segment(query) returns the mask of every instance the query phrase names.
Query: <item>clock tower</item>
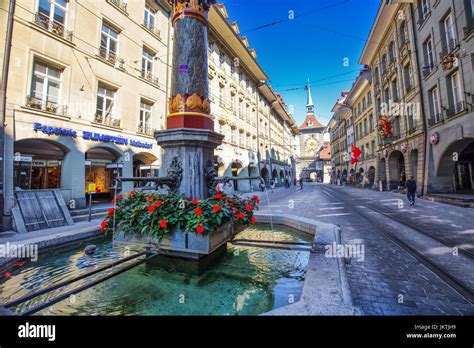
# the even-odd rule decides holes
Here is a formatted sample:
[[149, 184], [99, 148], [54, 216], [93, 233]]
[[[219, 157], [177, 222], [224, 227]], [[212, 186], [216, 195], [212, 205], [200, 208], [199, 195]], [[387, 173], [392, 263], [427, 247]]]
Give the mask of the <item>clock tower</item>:
[[300, 132], [299, 139], [300, 149], [297, 164], [297, 172], [300, 177], [315, 179], [315, 175], [319, 175], [319, 171], [322, 171], [322, 168], [318, 168], [316, 157], [317, 152], [320, 150], [324, 143], [324, 135], [325, 127], [316, 118], [314, 112], [314, 108], [309, 79], [306, 87], [307, 93], [306, 118], [299, 128]]

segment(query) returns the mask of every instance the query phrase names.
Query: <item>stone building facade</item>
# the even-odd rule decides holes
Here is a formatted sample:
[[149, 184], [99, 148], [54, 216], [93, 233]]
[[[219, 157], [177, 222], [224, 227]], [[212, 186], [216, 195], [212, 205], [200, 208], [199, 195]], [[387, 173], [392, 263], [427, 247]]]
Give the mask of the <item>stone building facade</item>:
[[[268, 184], [272, 177], [279, 186], [283, 182], [285, 177], [294, 177], [294, 147], [295, 135], [298, 131], [293, 118], [280, 95], [274, 91], [267, 83], [261, 82], [270, 79], [256, 61], [257, 55], [255, 49], [250, 48], [248, 38], [241, 37], [237, 22], [228, 22], [229, 17], [224, 4], [216, 4], [211, 9], [209, 15], [209, 68], [211, 111], [215, 124], [215, 130], [225, 135], [223, 144], [216, 149], [215, 154], [216, 165], [219, 175], [242, 178], [262, 176]], [[233, 180], [234, 189], [241, 191], [251, 191], [258, 188], [259, 179]]]
[[425, 192], [430, 193], [474, 192], [474, 77], [474, 17], [472, 0], [458, 1], [452, 0], [444, 1], [426, 0], [414, 10], [416, 25], [416, 48], [421, 66], [421, 91], [425, 113], [428, 140], [426, 145]]
[[[88, 192], [95, 192], [95, 197], [110, 200], [114, 179], [119, 174], [126, 177], [166, 175], [166, 169], [161, 166], [162, 151], [154, 137], [154, 131], [165, 128], [169, 97], [173, 32], [171, 24], [171, 8], [166, 0], [142, 0], [128, 3], [124, 0], [84, 1], [67, 0], [35, 1], [17, 0], [16, 4], [7, 94], [6, 129], [7, 138], [5, 192], [9, 207], [14, 205], [14, 190], [60, 189], [71, 209], [85, 207]], [[221, 174], [241, 176], [276, 175], [279, 180], [285, 175], [294, 175], [293, 161], [294, 137], [298, 130], [281, 97], [266, 83], [269, 79], [257, 62], [255, 50], [249, 48], [247, 38], [240, 38], [237, 23], [229, 23], [225, 6], [217, 3], [209, 12], [209, 76], [212, 114], [216, 130], [226, 135], [224, 143], [216, 152], [216, 161]], [[249, 192], [258, 182], [254, 181], [235, 182], [235, 189]], [[1, 2], [1, 27], [5, 29], [8, 11], [7, 2]], [[122, 190], [132, 190], [133, 183], [123, 183]]]
[[423, 109], [421, 105], [419, 65], [416, 54], [416, 38], [414, 30], [413, 4], [407, 3], [393, 3], [381, 2], [376, 18], [361, 56], [359, 63], [367, 66], [370, 70], [370, 80], [372, 88], [372, 101], [377, 119], [383, 119], [390, 123], [391, 129], [379, 136], [377, 154], [379, 180], [383, 182], [385, 188], [391, 190], [403, 186], [408, 176], [413, 175], [419, 183], [418, 192], [422, 191], [424, 172], [424, 148], [425, 138]]

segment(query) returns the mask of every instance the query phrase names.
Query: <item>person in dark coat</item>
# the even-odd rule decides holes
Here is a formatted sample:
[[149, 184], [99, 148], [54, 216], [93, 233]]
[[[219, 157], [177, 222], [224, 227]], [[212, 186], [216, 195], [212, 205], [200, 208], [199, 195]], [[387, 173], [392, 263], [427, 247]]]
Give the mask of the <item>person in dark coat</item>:
[[409, 178], [410, 179], [405, 182], [405, 187], [407, 191], [407, 197], [409, 201], [411, 206], [414, 206], [417, 187], [416, 180], [415, 182], [414, 178], [412, 174]]

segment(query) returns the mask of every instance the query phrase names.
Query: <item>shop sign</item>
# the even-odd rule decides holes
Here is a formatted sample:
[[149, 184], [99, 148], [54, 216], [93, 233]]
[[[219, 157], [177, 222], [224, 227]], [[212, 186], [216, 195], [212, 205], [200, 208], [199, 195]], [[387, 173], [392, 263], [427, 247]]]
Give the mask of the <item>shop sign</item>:
[[123, 164], [121, 163], [113, 163], [111, 164], [106, 164], [106, 168], [109, 169], [123, 168]]
[[[143, 142], [138, 140], [129, 139], [121, 137], [93, 132], [83, 131], [82, 133], [83, 139], [88, 140], [106, 142], [110, 142], [121, 145], [128, 145], [141, 148], [152, 149], [153, 145], [152, 143]], [[64, 136], [77, 137], [77, 131], [58, 127], [53, 127], [41, 124], [42, 123], [35, 122], [33, 127], [35, 131], [40, 131], [46, 134], [50, 135], [54, 134], [55, 135]]]
[[32, 157], [28, 156], [25, 156], [18, 155], [14, 156], [14, 161], [19, 162], [32, 162]]
[[49, 160], [51, 161], [47, 161], [47, 167], [56, 167], [60, 165], [62, 163], [58, 160]]
[[73, 130], [61, 128], [59, 127], [53, 127], [40, 124], [42, 123], [35, 122], [34, 125], [34, 130], [36, 131], [40, 131], [46, 134], [50, 135], [55, 134], [53, 135], [77, 137], [77, 132]]
[[44, 160], [35, 160], [32, 162], [32, 166], [35, 167], [46, 167], [46, 161]]

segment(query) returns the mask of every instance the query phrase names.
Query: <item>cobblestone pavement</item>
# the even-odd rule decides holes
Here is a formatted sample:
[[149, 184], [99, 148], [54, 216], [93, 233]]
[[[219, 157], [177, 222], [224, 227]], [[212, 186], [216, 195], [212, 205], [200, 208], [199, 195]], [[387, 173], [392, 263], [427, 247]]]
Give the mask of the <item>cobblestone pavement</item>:
[[[474, 305], [467, 300], [406, 250], [398, 245], [382, 231], [389, 230], [418, 250], [423, 249], [424, 244], [442, 245], [441, 241], [450, 246], [438, 249], [444, 251], [433, 256], [438, 264], [464, 275], [463, 279], [467, 285], [474, 275], [471, 266], [473, 261], [466, 256], [457, 258], [453, 255], [451, 247], [462, 248], [468, 253], [474, 251], [474, 210], [419, 200], [414, 208], [407, 205], [405, 196], [399, 194], [321, 184], [305, 183], [303, 190], [295, 187], [257, 194], [261, 197], [261, 211], [269, 211], [276, 215], [280, 213], [291, 214], [339, 225], [341, 227], [343, 244], [361, 244], [364, 248], [363, 258], [353, 258], [347, 268], [354, 304], [360, 308], [368, 315], [474, 315]], [[437, 240], [434, 240], [410, 227], [426, 232]], [[410, 228], [390, 218], [391, 217], [407, 222]], [[380, 214], [381, 208], [385, 214]]]

